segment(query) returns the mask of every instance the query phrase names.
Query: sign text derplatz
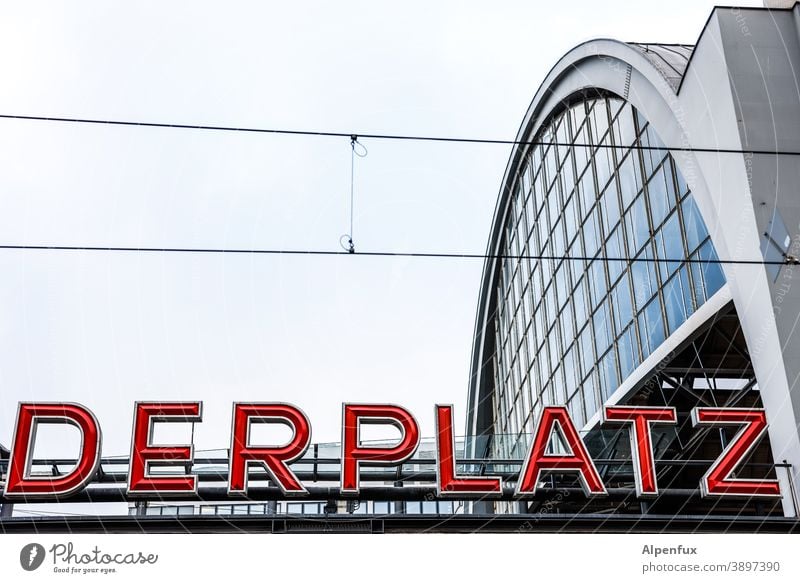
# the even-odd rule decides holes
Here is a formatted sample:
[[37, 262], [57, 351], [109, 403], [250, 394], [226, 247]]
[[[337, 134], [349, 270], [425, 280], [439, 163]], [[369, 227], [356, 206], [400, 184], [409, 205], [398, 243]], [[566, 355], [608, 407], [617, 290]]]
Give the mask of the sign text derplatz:
[[[4, 493], [5, 499], [63, 499], [85, 488], [97, 471], [101, 460], [101, 429], [93, 413], [83, 405], [71, 403], [22, 402], [19, 406]], [[311, 422], [302, 410], [288, 403], [241, 402], [233, 403], [227, 493], [247, 495], [249, 468], [262, 467], [285, 496], [308, 496], [308, 491], [289, 466], [304, 455], [311, 440]], [[127, 495], [146, 499], [197, 493], [197, 476], [185, 473], [185, 465], [193, 463], [193, 445], [158, 445], [152, 442], [155, 423], [202, 422], [202, 401], [186, 402], [136, 402], [127, 479]], [[357, 497], [360, 491], [360, 465], [398, 465], [412, 458], [420, 442], [419, 426], [413, 415], [403, 407], [387, 404], [344, 404], [342, 408], [342, 434], [339, 490], [342, 495]], [[540, 411], [531, 444], [516, 482], [515, 495], [521, 499], [535, 495], [543, 473], [576, 474], [587, 497], [607, 495], [606, 488], [565, 406], [548, 406]], [[699, 482], [702, 496], [781, 496], [777, 479], [742, 479], [731, 477], [768, 429], [764, 409], [697, 407], [691, 411], [694, 426], [734, 426], [740, 428]], [[673, 407], [614, 406], [603, 407], [601, 423], [626, 426], [630, 439], [636, 489], [638, 497], [653, 497], [659, 495], [650, 428], [657, 424], [677, 425], [677, 414]], [[435, 405], [434, 412], [436, 428], [436, 471], [438, 496], [459, 498], [499, 496], [504, 490], [501, 476], [459, 474], [456, 463], [452, 405]], [[72, 424], [81, 432], [81, 446], [75, 468], [63, 475], [42, 475], [31, 472], [37, 425], [45, 423]], [[254, 423], [280, 423], [292, 429], [292, 437], [286, 444], [252, 443], [250, 431]], [[384, 424], [398, 427], [400, 439], [379, 444], [362, 441], [360, 431], [363, 424]], [[547, 447], [557, 430], [567, 453], [555, 453]], [[156, 475], [150, 471], [155, 464], [163, 468]], [[175, 466], [174, 474], [163, 471], [164, 466]]]

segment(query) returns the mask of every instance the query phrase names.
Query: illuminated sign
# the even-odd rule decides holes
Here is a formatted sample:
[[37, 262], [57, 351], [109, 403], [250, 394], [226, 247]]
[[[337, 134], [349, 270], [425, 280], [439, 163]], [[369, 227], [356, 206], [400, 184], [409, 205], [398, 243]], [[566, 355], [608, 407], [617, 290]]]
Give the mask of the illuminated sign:
[[[96, 417], [84, 406], [72, 403], [19, 403], [19, 407], [4, 493], [5, 498], [26, 500], [65, 498], [85, 488], [99, 468], [101, 452], [101, 430]], [[285, 496], [308, 496], [308, 492], [289, 465], [303, 456], [311, 440], [311, 425], [307, 416], [291, 403], [233, 403], [227, 493], [247, 495], [250, 466], [262, 467]], [[185, 465], [193, 462], [193, 445], [158, 445], [152, 442], [155, 423], [202, 422], [202, 401], [187, 402], [136, 402], [135, 407], [126, 493], [131, 497], [152, 498], [197, 493], [197, 476], [185, 473]], [[419, 426], [412, 413], [400, 406], [385, 404], [345, 404], [342, 409], [341, 464], [339, 490], [343, 496], [358, 496], [360, 489], [360, 467], [364, 465], [399, 465], [411, 458], [419, 445]], [[543, 473], [576, 474], [587, 496], [606, 496], [607, 490], [566, 408], [553, 406], [541, 410], [530, 447], [516, 483], [515, 496], [521, 500], [535, 496]], [[777, 479], [742, 479], [730, 477], [767, 431], [765, 411], [757, 409], [697, 407], [691, 412], [694, 425], [722, 425], [740, 428], [702, 478], [699, 485], [703, 496], [781, 496]], [[669, 407], [607, 406], [602, 410], [602, 423], [628, 425], [637, 496], [648, 497], [658, 496], [651, 432], [653, 424], [677, 424], [676, 410]], [[501, 476], [459, 474], [456, 468], [452, 405], [435, 405], [437, 493], [442, 497], [500, 496], [504, 490]], [[33, 453], [38, 425], [43, 424], [73, 424], [80, 432], [81, 444], [76, 466], [65, 475], [40, 475], [32, 473]], [[258, 444], [251, 441], [251, 429], [254, 423], [280, 423], [292, 429], [292, 438], [284, 444]], [[394, 425], [400, 432], [400, 439], [390, 445], [365, 443], [360, 437], [363, 424]], [[555, 453], [547, 449], [557, 431], [566, 451]], [[175, 472], [150, 473], [153, 466], [174, 466]]]

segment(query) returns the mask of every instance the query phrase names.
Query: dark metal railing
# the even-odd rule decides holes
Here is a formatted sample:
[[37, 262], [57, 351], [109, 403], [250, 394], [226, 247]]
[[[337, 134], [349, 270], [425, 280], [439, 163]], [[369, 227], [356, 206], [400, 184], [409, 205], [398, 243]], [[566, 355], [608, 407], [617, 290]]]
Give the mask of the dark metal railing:
[[[394, 468], [364, 467], [360, 475], [361, 482], [371, 484], [362, 488], [357, 498], [368, 500], [396, 501], [441, 499], [434, 485], [436, 481], [435, 458], [416, 458]], [[227, 458], [219, 457], [196, 458], [192, 463], [182, 464], [185, 472], [197, 476], [198, 485], [197, 492], [170, 496], [164, 499], [179, 501], [233, 501], [244, 502], [285, 499], [282, 490], [270, 484], [267, 472], [261, 469], [251, 469], [248, 474], [250, 486], [247, 496], [227, 493], [227, 488], [217, 485], [228, 481]], [[126, 489], [128, 458], [104, 458], [97, 472], [85, 490], [61, 499], [73, 502], [134, 502], [143, 498], [127, 494]], [[338, 490], [340, 459], [332, 457], [318, 457], [316, 447], [313, 455], [290, 464], [299, 479], [308, 484], [309, 499], [344, 500], [349, 498]], [[460, 472], [466, 475], [496, 475], [511, 483], [515, 482], [523, 461], [518, 459], [461, 458], [455, 461]], [[62, 458], [35, 460], [32, 466], [53, 475], [59, 475], [75, 464], [75, 460]], [[547, 499], [559, 493], [582, 493], [570, 482], [563, 488], [552, 482], [549, 486], [538, 489], [533, 499]], [[661, 459], [656, 461], [657, 468], [680, 467], [709, 467], [715, 460], [683, 460]], [[632, 470], [632, 462], [628, 459], [594, 459], [599, 470]], [[669, 488], [659, 492], [662, 497], [697, 498], [700, 493], [698, 488]], [[747, 467], [776, 471], [783, 470], [792, 480], [790, 464], [749, 463]], [[621, 488], [609, 488], [609, 497], [613, 499], [635, 497], [635, 490], [632, 486]], [[516, 499], [512, 487], [508, 485], [501, 494], [490, 498], [494, 500], [509, 501]], [[22, 502], [19, 498], [8, 500], [0, 494], [0, 502]], [[0, 470], [6, 471], [7, 460], [1, 460]], [[32, 497], [30, 502], [41, 501]], [[470, 496], [461, 496], [466, 501]]]

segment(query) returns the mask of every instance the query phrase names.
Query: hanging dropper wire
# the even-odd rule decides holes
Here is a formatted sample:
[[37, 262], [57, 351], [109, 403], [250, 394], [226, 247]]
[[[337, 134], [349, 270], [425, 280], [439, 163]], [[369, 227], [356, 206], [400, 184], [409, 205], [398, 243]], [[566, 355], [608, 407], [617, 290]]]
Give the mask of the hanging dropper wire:
[[349, 232], [340, 237], [340, 244], [348, 253], [355, 254], [355, 247], [353, 238], [354, 230], [354, 179], [355, 157], [363, 158], [367, 156], [368, 150], [363, 144], [358, 141], [358, 135], [350, 135], [351, 155], [351, 169], [350, 192], [350, 225]]

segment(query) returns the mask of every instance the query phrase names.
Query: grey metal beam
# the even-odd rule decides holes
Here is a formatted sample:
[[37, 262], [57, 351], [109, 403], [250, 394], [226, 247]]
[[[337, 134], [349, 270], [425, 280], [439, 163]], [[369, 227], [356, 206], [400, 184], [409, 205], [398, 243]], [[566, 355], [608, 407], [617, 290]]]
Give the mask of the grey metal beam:
[[583, 533], [693, 533], [697, 532], [726, 533], [800, 533], [800, 520], [780, 517], [705, 516], [573, 514], [445, 515], [363, 515], [359, 516], [338, 514], [329, 516], [204, 516], [200, 515], [172, 516], [118, 516], [114, 517], [88, 516], [16, 518], [0, 521], [0, 532], [5, 533], [223, 533], [229, 532], [272, 533], [411, 533], [418, 532], [455, 533], [551, 533], [560, 532]]
[[[387, 501], [415, 501], [450, 500], [453, 496], [439, 497], [435, 486], [376, 486], [362, 487], [358, 495], [350, 496], [342, 495], [337, 486], [309, 486], [308, 495], [297, 500], [345, 500], [349, 499]], [[285, 495], [278, 487], [258, 486], [249, 488], [247, 495], [229, 494], [225, 486], [200, 486], [196, 493], [175, 494], [157, 499], [161, 502], [233, 502], [244, 503], [286, 499]], [[73, 503], [90, 503], [135, 502], [144, 499], [153, 502], [153, 497], [135, 496], [128, 495], [125, 488], [105, 486], [89, 488], [58, 500]], [[584, 497], [583, 489], [576, 488], [540, 488], [530, 499], [548, 499], [559, 493], [573, 497]], [[669, 498], [700, 499], [699, 489], [667, 489], [660, 492], [660, 497]], [[500, 496], [459, 496], [458, 499], [476, 499], [510, 501], [517, 500], [513, 486], [506, 486]], [[609, 488], [607, 499], [623, 499], [637, 496], [634, 488]], [[13, 501], [17, 503], [34, 503], [49, 502], [34, 498], [29, 500], [14, 497]], [[0, 501], [6, 502], [5, 497], [0, 497]]]

